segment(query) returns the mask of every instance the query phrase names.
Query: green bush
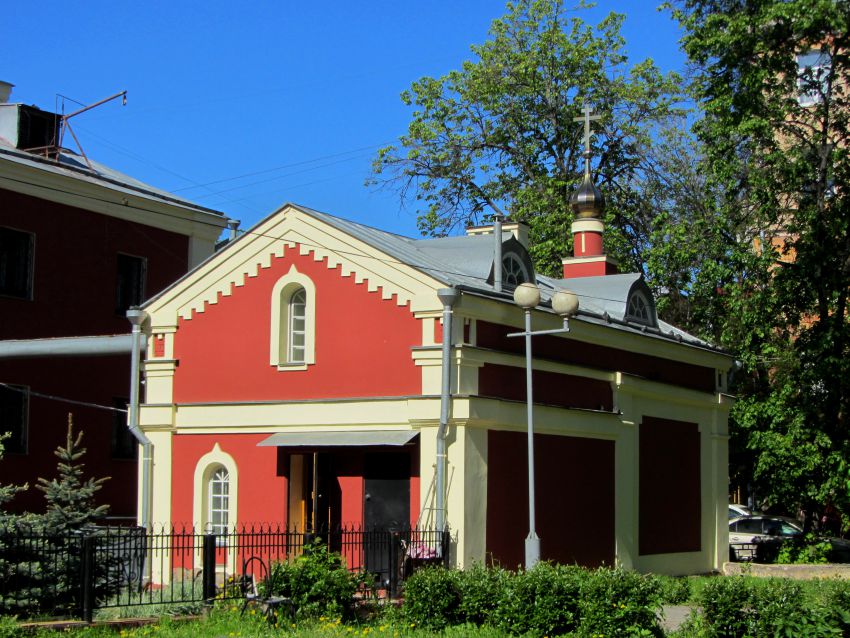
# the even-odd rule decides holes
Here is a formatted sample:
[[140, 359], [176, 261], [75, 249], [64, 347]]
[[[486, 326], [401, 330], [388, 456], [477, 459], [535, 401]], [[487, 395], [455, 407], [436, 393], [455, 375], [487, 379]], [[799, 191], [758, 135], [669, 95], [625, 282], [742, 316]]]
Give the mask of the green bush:
[[497, 608], [501, 594], [511, 573], [501, 568], [487, 568], [480, 564], [474, 564], [472, 568], [458, 573], [458, 579], [457, 584], [460, 596], [459, 613], [461, 622], [481, 626], [490, 623], [494, 612]]
[[832, 551], [831, 543], [827, 540], [819, 539], [812, 534], [807, 534], [804, 538], [785, 541], [779, 550], [776, 560], [777, 563], [788, 564], [824, 564], [829, 562], [829, 558]]
[[345, 563], [340, 554], [328, 551], [324, 545], [316, 543], [305, 548], [303, 554], [290, 563], [284, 562], [272, 564], [270, 578], [260, 586], [264, 594], [282, 595], [291, 598], [299, 616], [303, 618], [315, 618], [321, 616], [341, 616], [349, 613], [358, 582], [358, 576], [349, 572]]
[[708, 636], [723, 638], [751, 636], [767, 636], [803, 638], [815, 638], [850, 635], [850, 616], [847, 605], [850, 600], [850, 588], [837, 584], [820, 601], [812, 600], [812, 592], [807, 596], [800, 582], [783, 579], [753, 579], [742, 577], [715, 578], [706, 584], [699, 597], [699, 603], [703, 610], [703, 623]]
[[437, 566], [428, 566], [415, 571], [406, 581], [404, 587], [404, 615], [406, 620], [415, 626], [437, 630], [461, 623], [460, 605], [461, 606], [460, 572]]
[[662, 636], [663, 632], [658, 625], [657, 612], [661, 606], [661, 587], [659, 582], [653, 577], [619, 569], [600, 568], [588, 574], [581, 586], [579, 611], [581, 619], [580, 634], [584, 636], [602, 635], [607, 636]]
[[530, 633], [536, 635], [558, 635], [574, 631], [579, 625], [579, 597], [582, 581], [586, 576], [586, 571], [577, 567], [570, 567], [541, 562], [530, 570], [517, 572], [504, 579], [501, 594], [491, 622], [497, 628], [514, 635]]
[[751, 590], [745, 578], [730, 578], [718, 577], [705, 584], [700, 593], [698, 600], [699, 604], [703, 611], [703, 618], [710, 631], [709, 635], [719, 638], [737, 638], [747, 635], [751, 624], [752, 609], [750, 604], [751, 596]]

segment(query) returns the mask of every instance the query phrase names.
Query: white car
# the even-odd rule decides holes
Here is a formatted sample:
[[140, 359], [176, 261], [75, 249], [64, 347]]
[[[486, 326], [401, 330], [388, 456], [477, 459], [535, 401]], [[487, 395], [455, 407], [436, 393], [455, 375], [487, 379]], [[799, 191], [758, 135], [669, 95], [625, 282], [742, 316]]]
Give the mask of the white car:
[[729, 530], [730, 559], [734, 561], [751, 560], [766, 557], [761, 555], [769, 552], [768, 548], [778, 551], [779, 546], [783, 540], [795, 539], [803, 535], [803, 529], [794, 522], [782, 517], [758, 516], [739, 516], [729, 520]]
[[738, 504], [729, 504], [728, 507], [730, 520], [737, 517], [744, 516], [748, 516], [752, 515], [752, 511], [748, 508], [742, 505]]

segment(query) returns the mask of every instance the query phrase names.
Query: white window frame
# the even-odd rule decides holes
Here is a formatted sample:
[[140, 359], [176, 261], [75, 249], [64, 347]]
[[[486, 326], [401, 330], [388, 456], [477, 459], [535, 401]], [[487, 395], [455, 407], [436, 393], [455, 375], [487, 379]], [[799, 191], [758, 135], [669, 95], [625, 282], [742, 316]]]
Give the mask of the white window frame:
[[201, 457], [197, 462], [194, 474], [193, 505], [193, 524], [198, 531], [213, 533], [212, 508], [212, 482], [216, 472], [223, 470], [227, 472], [228, 485], [227, 506], [227, 526], [231, 527], [238, 522], [238, 489], [239, 477], [236, 463], [231, 455], [221, 450], [220, 446], [216, 442], [211, 451]]
[[[829, 52], [815, 49], [798, 54], [796, 58], [797, 66], [797, 75], [798, 103], [803, 107], [813, 106], [821, 103], [826, 81], [831, 68], [831, 57]], [[820, 91], [812, 91], [815, 87], [810, 84], [813, 82], [820, 86]], [[802, 76], [810, 71], [812, 77], [808, 79]]]
[[[277, 367], [278, 371], [304, 370], [315, 362], [316, 288], [311, 279], [297, 270], [294, 264], [287, 274], [277, 281], [272, 292], [270, 302], [270, 365]], [[297, 357], [291, 338], [293, 331], [292, 296], [302, 290], [304, 291], [305, 302], [303, 307], [304, 331], [303, 357]]]
[[223, 466], [218, 466], [211, 469], [210, 476], [207, 483], [207, 514], [204, 532], [223, 536], [227, 534], [230, 522], [229, 517], [229, 492], [230, 484], [228, 470]]
[[522, 283], [528, 282], [531, 279], [525, 265], [518, 255], [512, 252], [508, 252], [502, 257], [503, 285], [507, 287], [514, 288]]

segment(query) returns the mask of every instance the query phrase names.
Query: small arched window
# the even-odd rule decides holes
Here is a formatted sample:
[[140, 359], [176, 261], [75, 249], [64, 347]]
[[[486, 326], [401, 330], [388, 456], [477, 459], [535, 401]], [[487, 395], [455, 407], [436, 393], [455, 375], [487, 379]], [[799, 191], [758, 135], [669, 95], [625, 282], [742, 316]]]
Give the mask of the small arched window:
[[632, 290], [628, 298], [626, 313], [626, 320], [653, 327], [657, 324], [654, 305], [642, 290]]
[[288, 307], [287, 363], [305, 363], [306, 327], [306, 291], [302, 288], [297, 288], [292, 294], [289, 300]]
[[508, 253], [502, 258], [503, 270], [503, 284], [512, 288], [529, 281], [528, 273], [524, 264], [514, 253]]
[[211, 472], [207, 487], [207, 509], [206, 532], [220, 536], [226, 535], [229, 523], [230, 495], [230, 478], [227, 469], [222, 466], [218, 466]]
[[303, 370], [308, 365], [315, 363], [315, 308], [316, 290], [312, 281], [293, 266], [287, 275], [280, 278], [275, 285], [271, 297], [270, 348], [270, 364], [282, 371], [289, 370]]

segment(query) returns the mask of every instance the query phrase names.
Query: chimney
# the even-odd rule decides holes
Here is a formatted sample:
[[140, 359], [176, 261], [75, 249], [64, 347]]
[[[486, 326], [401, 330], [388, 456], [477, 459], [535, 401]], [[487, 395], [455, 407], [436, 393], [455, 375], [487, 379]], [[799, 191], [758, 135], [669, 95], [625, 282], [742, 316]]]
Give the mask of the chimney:
[[55, 152], [59, 139], [59, 132], [61, 124], [61, 117], [53, 113], [23, 104], [0, 104], [0, 135], [20, 150], [42, 153]]
[[0, 104], [8, 103], [11, 92], [14, 85], [10, 83], [0, 80]]

